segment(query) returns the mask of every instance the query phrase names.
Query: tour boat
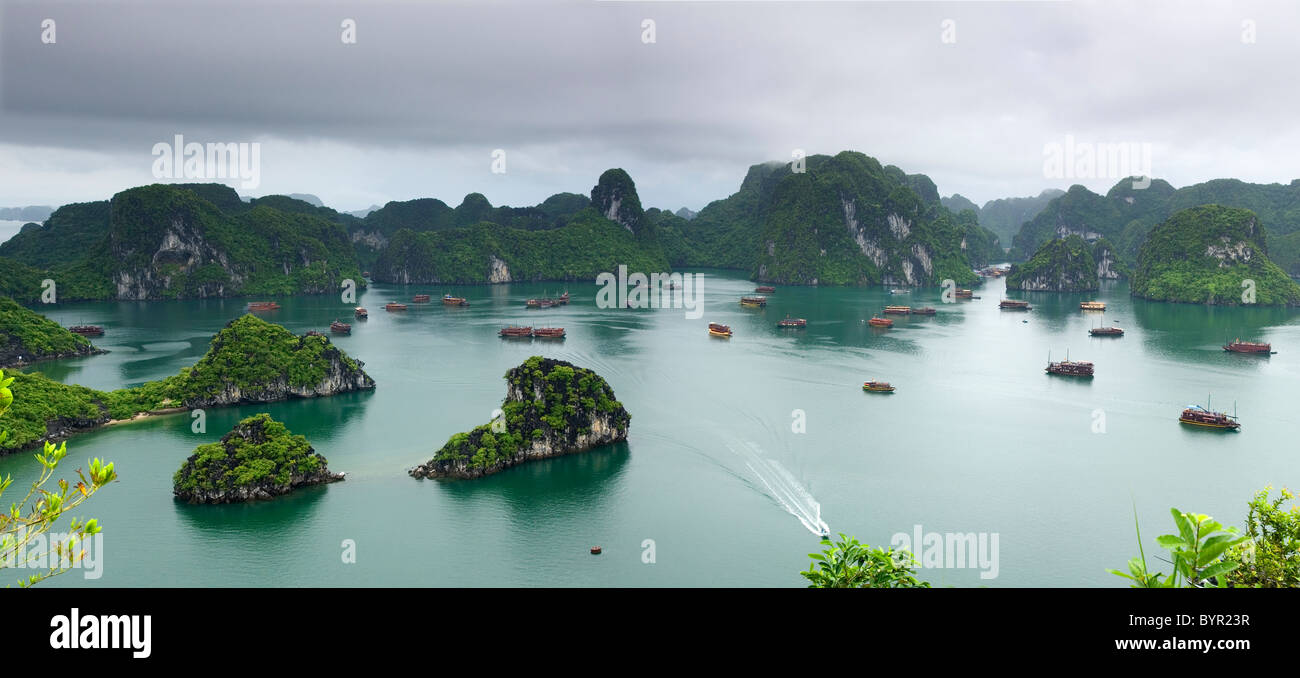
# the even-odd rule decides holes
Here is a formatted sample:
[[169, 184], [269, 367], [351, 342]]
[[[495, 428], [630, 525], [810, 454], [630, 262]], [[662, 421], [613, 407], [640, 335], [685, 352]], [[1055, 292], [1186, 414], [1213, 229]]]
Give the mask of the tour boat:
[[759, 286], [754, 290], [759, 293], [774, 293], [776, 290], [776, 288], [772, 286]]
[[911, 309], [910, 312], [913, 315], [936, 315], [937, 312], [935, 308], [931, 307], [924, 307], [920, 308]]
[[447, 293], [442, 299], [442, 304], [449, 306], [468, 306], [469, 302], [465, 298], [455, 297]]
[[973, 299], [973, 291], [970, 289], [956, 289], [955, 292], [955, 297], [958, 299]]
[[362, 307], [356, 307], [354, 310], [354, 314], [356, 318], [364, 320], [368, 318], [368, 312], [366, 308]]
[[1090, 329], [1089, 332], [1091, 336], [1121, 336], [1124, 334], [1124, 330], [1117, 326], [1112, 326], [1108, 327], [1099, 327]]
[[909, 294], [911, 290], [907, 289], [890, 289], [889, 291], [891, 295]]
[[748, 307], [765, 307], [767, 301], [765, 297], [759, 296], [743, 296], [740, 301], [740, 305]]
[[1080, 303], [1080, 309], [1087, 311], [1103, 311], [1107, 308], [1105, 302], [1095, 301], [1085, 301]]
[[385, 305], [385, 310], [390, 312], [397, 311], [407, 311], [407, 305], [402, 303], [394, 302], [390, 302]]
[[787, 317], [777, 322], [777, 328], [794, 328], [801, 329], [806, 328], [807, 320], [802, 318], [793, 318]]
[[599, 546], [592, 546], [590, 549], [590, 553], [593, 555], [600, 555], [602, 552], [602, 548]]
[[431, 298], [429, 294], [418, 294], [413, 297], [412, 301], [415, 303], [425, 303], [430, 302]]
[[305, 336], [311, 336], [324, 337], [323, 333], [322, 333], [314, 329], [306, 331]]
[[885, 318], [881, 318], [873, 315], [873, 317], [868, 321], [870, 325], [878, 327], [890, 327], [894, 324], [892, 320]]
[[911, 309], [909, 306], [893, 305], [885, 306], [884, 313], [887, 314], [893, 314], [906, 315], [911, 313]]
[[709, 322], [708, 331], [711, 336], [729, 338], [732, 336], [732, 331], [730, 327], [721, 323]]
[[561, 339], [565, 337], [565, 329], [561, 327], [559, 328], [537, 328], [533, 330], [533, 336], [537, 338], [554, 338]]
[[1241, 426], [1234, 415], [1212, 411], [1199, 405], [1193, 405], [1183, 410], [1179, 418], [1180, 423], [1216, 429], [1238, 431]]
[[566, 290], [559, 298], [546, 298], [548, 297], [528, 299], [525, 305], [530, 308], [549, 308], [568, 304], [569, 300], [569, 294]]
[[344, 334], [350, 334], [351, 330], [351, 325], [347, 323], [343, 323], [337, 319], [330, 324], [330, 330], [335, 333]]
[[1231, 352], [1257, 354], [1272, 354], [1270, 343], [1242, 342], [1239, 338], [1221, 347], [1226, 351]]
[[100, 336], [104, 334], [104, 331], [102, 327], [94, 325], [75, 325], [68, 328], [70, 332], [85, 336]]
[[865, 382], [862, 387], [864, 391], [873, 392], [893, 392], [897, 389], [889, 383], [885, 382], [872, 380]]
[[1005, 310], [1031, 310], [1032, 308], [1027, 301], [1005, 299], [999, 302], [999, 308]]
[[248, 311], [264, 311], [277, 310], [281, 307], [275, 302], [250, 302], [248, 305]]
[[1094, 363], [1085, 361], [1070, 361], [1067, 353], [1067, 359], [1059, 362], [1051, 362], [1049, 353], [1049, 363], [1046, 369], [1046, 373], [1066, 376], [1089, 377], [1094, 376]]
[[505, 338], [531, 338], [533, 334], [532, 326], [511, 326], [500, 329], [499, 336]]

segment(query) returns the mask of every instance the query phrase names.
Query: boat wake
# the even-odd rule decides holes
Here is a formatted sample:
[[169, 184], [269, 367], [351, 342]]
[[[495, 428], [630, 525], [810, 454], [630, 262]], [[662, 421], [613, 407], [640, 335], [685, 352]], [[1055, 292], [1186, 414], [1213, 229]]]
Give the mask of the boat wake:
[[742, 457], [751, 474], [757, 479], [768, 495], [787, 511], [794, 516], [810, 531], [819, 536], [829, 534], [829, 527], [820, 514], [820, 505], [807, 490], [778, 460], [764, 458], [759, 447], [753, 443], [747, 442], [729, 446], [732, 450]]

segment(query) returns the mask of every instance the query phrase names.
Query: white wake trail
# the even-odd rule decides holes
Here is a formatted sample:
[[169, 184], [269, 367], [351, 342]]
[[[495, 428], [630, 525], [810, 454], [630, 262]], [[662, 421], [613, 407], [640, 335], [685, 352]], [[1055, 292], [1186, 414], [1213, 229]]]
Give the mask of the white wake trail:
[[826, 522], [821, 519], [820, 512], [821, 506], [798, 480], [779, 461], [764, 458], [757, 444], [745, 442], [739, 450], [734, 446], [730, 446], [733, 451], [741, 455], [750, 471], [766, 489], [767, 493], [785, 509], [799, 520], [808, 530], [818, 535], [829, 534], [829, 528]]

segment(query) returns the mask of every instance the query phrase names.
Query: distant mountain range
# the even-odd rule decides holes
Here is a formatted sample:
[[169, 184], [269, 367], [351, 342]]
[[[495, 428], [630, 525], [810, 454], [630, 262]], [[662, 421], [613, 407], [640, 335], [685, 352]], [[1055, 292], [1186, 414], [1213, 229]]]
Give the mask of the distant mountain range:
[[1010, 247], [1013, 239], [1024, 223], [1033, 219], [1039, 213], [1055, 198], [1062, 195], [1066, 192], [1058, 189], [1046, 189], [1038, 195], [1030, 197], [1006, 198], [987, 201], [982, 208], [960, 194], [955, 194], [942, 200], [942, 204], [954, 213], [969, 209], [975, 212], [980, 225], [996, 234], [1004, 247]]
[[29, 206], [25, 207], [0, 207], [0, 220], [12, 221], [41, 222], [49, 218], [54, 209], [49, 206]]

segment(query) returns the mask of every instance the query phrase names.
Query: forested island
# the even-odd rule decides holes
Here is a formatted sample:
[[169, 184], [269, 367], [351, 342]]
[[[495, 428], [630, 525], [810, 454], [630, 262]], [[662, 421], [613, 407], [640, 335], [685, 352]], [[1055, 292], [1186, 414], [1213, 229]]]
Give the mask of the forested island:
[[282, 423], [273, 420], [268, 414], [259, 414], [241, 421], [218, 442], [200, 445], [175, 474], [173, 492], [176, 499], [190, 503], [221, 504], [271, 499], [303, 487], [344, 480], [344, 474], [329, 471], [326, 459], [314, 450], [304, 436], [291, 434]]
[[18, 366], [42, 360], [90, 355], [103, 352], [84, 337], [73, 333], [56, 323], [6, 297], [0, 296], [0, 367]]
[[563, 361], [534, 356], [507, 372], [508, 391], [499, 419], [466, 432], [453, 435], [431, 460], [410, 470], [409, 475], [418, 478], [476, 478], [495, 473], [525, 462], [585, 451], [626, 439], [631, 418], [606, 381], [590, 370]]
[[53, 381], [40, 374], [13, 373], [15, 402], [8, 415], [10, 435], [0, 443], [0, 454], [27, 448], [137, 416], [202, 408], [268, 402], [297, 398], [326, 396], [375, 388], [375, 381], [364, 372], [362, 363], [351, 358], [321, 335], [298, 336], [279, 326], [247, 314], [231, 322], [214, 336], [205, 355], [194, 365], [174, 376], [133, 387], [108, 392]]

